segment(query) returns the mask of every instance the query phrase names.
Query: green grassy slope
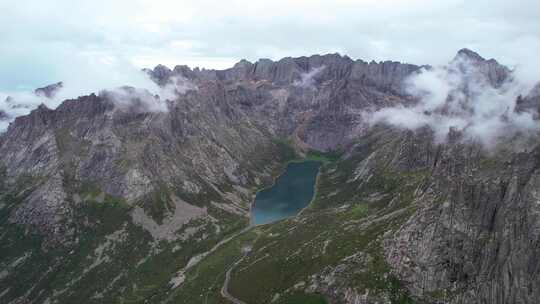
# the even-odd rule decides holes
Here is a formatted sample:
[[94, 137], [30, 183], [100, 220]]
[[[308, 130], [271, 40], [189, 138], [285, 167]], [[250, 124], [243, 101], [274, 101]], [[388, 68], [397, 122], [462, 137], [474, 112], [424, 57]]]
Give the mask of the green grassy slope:
[[[422, 188], [427, 171], [406, 172], [393, 170], [387, 166], [388, 161], [384, 153], [374, 158], [367, 176], [355, 180], [356, 170], [370, 153], [360, 153], [352, 157], [341, 160], [326, 160], [318, 180], [316, 197], [310, 206], [297, 217], [258, 227], [211, 255], [187, 276], [196, 288], [189, 291], [192, 296], [197, 294], [204, 295], [205, 303], [226, 303], [219, 293], [226, 269], [241, 257], [241, 248], [248, 245], [253, 246], [253, 250], [233, 269], [229, 290], [232, 295], [247, 303], [320, 303], [339, 302], [343, 296], [342, 292], [347, 289], [363, 295], [369, 290], [370, 300], [387, 300], [392, 303], [413, 303], [407, 292], [392, 273], [384, 258], [383, 249], [384, 234], [400, 227], [415, 211], [414, 193]], [[186, 291], [180, 291], [177, 301], [186, 296]], [[383, 143], [376, 147], [385, 146], [391, 152], [391, 144]], [[333, 280], [333, 284], [326, 284], [325, 279]], [[208, 274], [210, 267], [215, 271]], [[254, 234], [259, 235], [254, 241]], [[202, 278], [200, 272], [206, 273]]]

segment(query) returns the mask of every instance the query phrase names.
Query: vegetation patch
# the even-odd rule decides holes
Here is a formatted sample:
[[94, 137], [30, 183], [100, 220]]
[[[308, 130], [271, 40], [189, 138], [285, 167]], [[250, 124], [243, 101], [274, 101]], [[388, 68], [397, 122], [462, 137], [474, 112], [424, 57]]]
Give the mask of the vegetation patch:
[[325, 163], [335, 162], [339, 160], [342, 157], [343, 153], [342, 151], [334, 151], [324, 152], [315, 150], [311, 150], [307, 153], [306, 154], [305, 159], [309, 160], [318, 161]]
[[140, 204], [147, 214], [151, 216], [158, 224], [162, 224], [165, 217], [169, 214], [174, 212], [174, 205], [171, 199], [171, 192], [166, 185], [161, 184], [156, 187], [155, 190], [146, 195], [140, 200]]
[[364, 217], [368, 214], [369, 210], [369, 209], [368, 205], [361, 203], [352, 208], [350, 212], [351, 212], [351, 215], [355, 218], [360, 218]]
[[299, 157], [294, 148], [293, 145], [292, 141], [289, 139], [273, 139], [272, 141], [276, 147], [278, 152], [278, 156], [279, 154], [281, 162], [285, 163], [298, 159]]

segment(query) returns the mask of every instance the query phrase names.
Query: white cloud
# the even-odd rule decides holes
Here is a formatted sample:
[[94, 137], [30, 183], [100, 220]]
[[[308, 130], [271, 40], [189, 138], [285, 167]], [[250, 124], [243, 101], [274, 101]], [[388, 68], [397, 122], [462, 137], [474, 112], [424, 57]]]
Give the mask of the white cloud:
[[371, 124], [383, 122], [402, 128], [414, 130], [428, 125], [434, 131], [437, 142], [444, 142], [451, 129], [463, 132], [465, 140], [474, 140], [480, 142], [489, 147], [497, 143], [499, 139], [511, 137], [519, 133], [535, 132], [540, 130], [540, 123], [534, 119], [534, 113], [515, 111], [518, 95], [527, 95], [532, 89], [528, 78], [522, 79], [519, 72], [499, 86], [494, 87], [480, 70], [477, 65], [465, 57], [458, 57], [446, 66], [424, 69], [417, 74], [412, 75], [406, 82], [408, 92], [417, 98], [418, 102], [408, 107], [402, 105], [394, 107], [380, 109], [374, 112], [364, 114], [365, 119]]
[[142, 110], [156, 112], [163, 112], [168, 110], [166, 101], [175, 99], [178, 94], [184, 94], [190, 90], [198, 90], [197, 86], [187, 79], [179, 77], [173, 77], [169, 83], [162, 87], [153, 82], [146, 73], [116, 57], [104, 57], [86, 53], [76, 57], [65, 59], [73, 64], [64, 65], [60, 71], [64, 75], [62, 88], [57, 91], [51, 99], [35, 95], [33, 89], [6, 91], [0, 91], [0, 110], [7, 114], [10, 119], [2, 121], [0, 125], [0, 132], [7, 128], [9, 122], [14, 120], [17, 116], [25, 115], [43, 103], [49, 108], [53, 109], [60, 105], [64, 100], [75, 98], [93, 93], [99, 94], [106, 90], [107, 97], [114, 101], [120, 109], [130, 105]]
[[320, 0], [230, 1], [145, 0], [87, 1], [42, 1], [22, 0], [15, 3], [7, 1], [1, 3], [0, 35], [2, 39], [0, 65], [0, 89], [14, 89], [21, 86], [35, 87], [62, 80], [61, 66], [70, 64], [68, 58], [86, 53], [101, 57], [116, 57], [141, 67], [161, 63], [169, 65], [184, 64], [223, 68], [242, 58], [253, 61], [261, 57], [276, 59], [280, 57], [339, 51], [355, 58], [382, 60], [390, 59], [422, 64], [442, 64], [458, 49], [466, 46], [490, 57], [495, 57], [512, 64], [523, 64], [519, 52], [528, 48], [537, 53], [540, 42], [540, 21], [536, 12], [540, 10], [540, 2], [532, 0], [517, 0], [510, 3], [504, 0], [480, 0], [476, 1], [450, 0], [433, 1], [429, 0], [349, 0], [327, 1]]
[[315, 83], [315, 77], [321, 73], [326, 67], [325, 66], [321, 66], [312, 69], [309, 71], [300, 75], [301, 79], [294, 82], [294, 85], [299, 87], [306, 88], [313, 88]]
[[168, 110], [166, 100], [159, 97], [144, 89], [128, 87], [120, 87], [101, 92], [101, 94], [114, 101], [117, 108], [122, 109], [130, 109], [142, 112], [165, 112]]

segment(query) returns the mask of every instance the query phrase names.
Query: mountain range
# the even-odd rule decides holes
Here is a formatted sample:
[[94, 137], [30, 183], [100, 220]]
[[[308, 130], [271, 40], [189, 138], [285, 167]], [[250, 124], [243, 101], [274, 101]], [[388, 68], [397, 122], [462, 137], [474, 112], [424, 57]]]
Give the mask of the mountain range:
[[[25, 116], [11, 117], [8, 112], [0, 112], [0, 120], [10, 121], [8, 129], [0, 135], [0, 303], [369, 303], [535, 303], [540, 296], [540, 133], [538, 117], [540, 106], [540, 86], [517, 92], [518, 80], [513, 70], [465, 48], [440, 73], [437, 67], [391, 62], [367, 62], [336, 54], [251, 62], [243, 60], [227, 70], [210, 70], [177, 66], [173, 70], [161, 65], [143, 71], [163, 90], [157, 95], [143, 88], [119, 87], [64, 101], [54, 110], [44, 104], [65, 86], [60, 82], [34, 91], [45, 102]], [[272, 184], [289, 162], [310, 159], [323, 161], [312, 203], [296, 217], [261, 226], [250, 227], [250, 208], [257, 191]], [[452, 90], [418, 88], [418, 84], [432, 84], [432, 74], [450, 79]], [[412, 111], [414, 120], [437, 117], [433, 122], [411, 127], [398, 122]], [[505, 102], [503, 112], [478, 113], [476, 102], [489, 109], [499, 98]], [[445, 94], [435, 106], [427, 101], [441, 90]], [[507, 132], [494, 134], [493, 119]], [[462, 126], [445, 125], [465, 115]], [[488, 143], [481, 138], [490, 130], [494, 139]], [[485, 97], [481, 92], [496, 92]]]

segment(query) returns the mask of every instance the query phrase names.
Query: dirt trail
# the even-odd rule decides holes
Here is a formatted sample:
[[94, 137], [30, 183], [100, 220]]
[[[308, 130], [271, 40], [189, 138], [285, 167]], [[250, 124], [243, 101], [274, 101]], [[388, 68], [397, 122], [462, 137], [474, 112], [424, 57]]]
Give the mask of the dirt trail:
[[246, 303], [236, 298], [229, 293], [228, 290], [230, 279], [231, 272], [233, 271], [236, 266], [237, 266], [248, 256], [251, 251], [251, 247], [243, 247], [244, 255], [238, 260], [228, 269], [226, 273], [224, 282], [221, 291], [221, 295], [235, 304], [246, 304]]
[[248, 245], [242, 248], [243, 253], [242, 257], [235, 262], [227, 271], [225, 275], [225, 279], [221, 291], [222, 296], [235, 304], [246, 304], [246, 303], [236, 298], [229, 293], [229, 284], [231, 276], [232, 271], [252, 252], [253, 246], [257, 241], [261, 237], [262, 233], [259, 233], [255, 239]]
[[175, 277], [170, 280], [172, 286], [171, 289], [175, 289], [182, 285], [185, 279], [185, 275], [187, 271], [195, 266], [201, 262], [205, 257], [214, 252], [222, 246], [240, 235], [245, 233], [254, 227], [253, 226], [249, 226], [221, 241], [209, 250], [207, 251], [192, 257], [188, 262], [186, 266], [177, 272]]

